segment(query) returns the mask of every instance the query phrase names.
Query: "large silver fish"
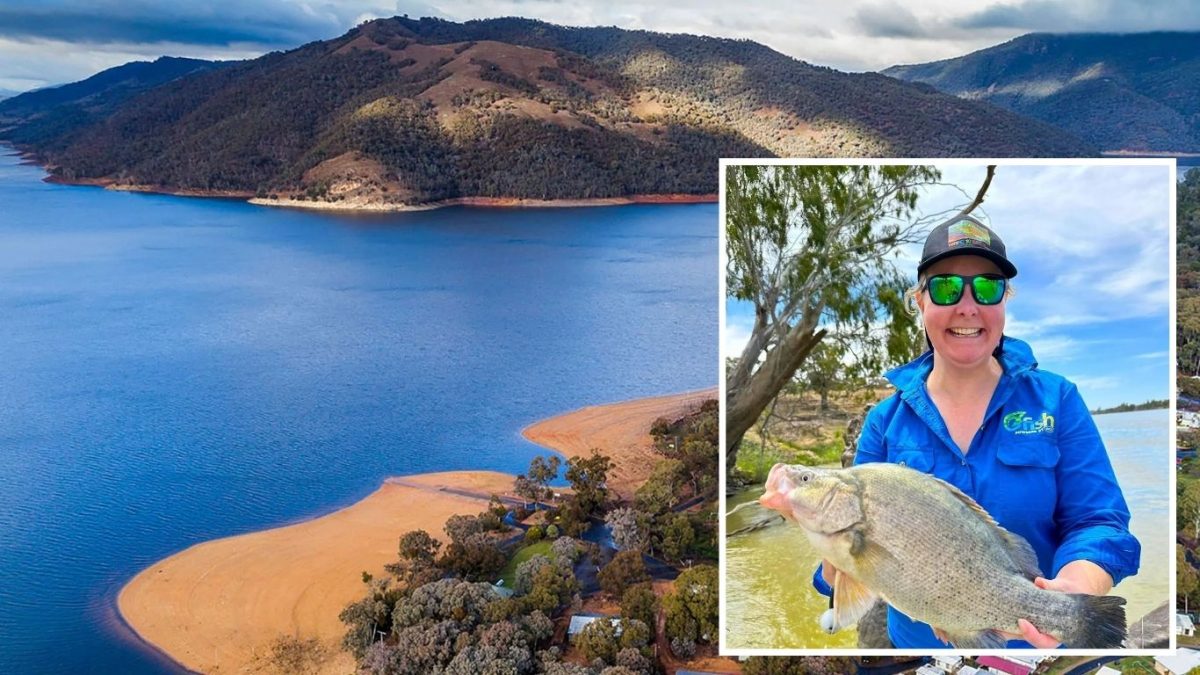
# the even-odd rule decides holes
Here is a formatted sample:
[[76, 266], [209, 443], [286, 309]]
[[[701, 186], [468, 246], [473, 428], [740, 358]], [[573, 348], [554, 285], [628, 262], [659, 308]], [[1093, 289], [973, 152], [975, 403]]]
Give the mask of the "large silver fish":
[[999, 649], [1007, 642], [1000, 632], [1019, 633], [1018, 619], [1027, 619], [1039, 630], [1061, 639], [1067, 647], [1105, 649], [1121, 647], [1126, 635], [1124, 598], [1065, 593], [1038, 589], [1031, 580], [1041, 575], [1034, 551], [1023, 538], [1000, 527], [976, 502], [953, 486], [933, 476], [891, 463], [868, 463], [844, 469], [824, 469], [778, 464], [771, 470], [761, 502], [799, 524], [816, 550], [839, 570], [834, 585], [834, 628], [851, 626], [880, 598], [911, 618], [930, 624], [959, 649]]

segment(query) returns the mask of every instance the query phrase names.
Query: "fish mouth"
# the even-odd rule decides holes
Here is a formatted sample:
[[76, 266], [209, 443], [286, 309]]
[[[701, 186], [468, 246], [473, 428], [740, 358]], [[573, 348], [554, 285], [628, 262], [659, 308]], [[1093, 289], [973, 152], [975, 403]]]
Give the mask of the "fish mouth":
[[[811, 509], [789, 497], [800, 483], [812, 478], [815, 473], [802, 467], [795, 467], [780, 463], [775, 465], [771, 470], [765, 485], [765, 492], [758, 500], [760, 505], [780, 513], [787, 519], [798, 522], [802, 522], [813, 517], [821, 509]], [[822, 501], [822, 509], [829, 502], [828, 498]]]
[[795, 482], [789, 475], [790, 471], [788, 465], [780, 463], [772, 467], [765, 485], [765, 492], [759, 499], [759, 503], [765, 507], [779, 512], [788, 518], [794, 519], [787, 496], [795, 486]]

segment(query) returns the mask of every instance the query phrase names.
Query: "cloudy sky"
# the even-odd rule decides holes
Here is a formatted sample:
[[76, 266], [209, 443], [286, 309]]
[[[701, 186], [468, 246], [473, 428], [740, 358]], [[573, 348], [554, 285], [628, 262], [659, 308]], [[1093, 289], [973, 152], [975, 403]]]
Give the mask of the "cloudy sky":
[[924, 0], [920, 3], [891, 0], [744, 0], [732, 4], [725, 0], [703, 0], [675, 4], [644, 0], [609, 0], [605, 2], [566, 2], [559, 0], [467, 0], [463, 2], [362, 0], [216, 0], [200, 3], [159, 0], [0, 0], [0, 90], [18, 91], [75, 81], [128, 61], [168, 55], [223, 59], [245, 58], [339, 35], [363, 20], [400, 14], [462, 20], [500, 16], [522, 16], [576, 26], [613, 25], [628, 28], [752, 39], [800, 59], [845, 70], [874, 70], [897, 64], [949, 58], [990, 46], [1027, 32], [1200, 30], [1200, 4], [1189, 0], [1159, 0], [1150, 4], [1129, 0]]
[[[974, 213], [998, 232], [1020, 274], [1014, 279], [1017, 294], [1009, 301], [1005, 334], [1030, 342], [1041, 368], [1062, 374], [1076, 383], [1090, 408], [1168, 398], [1171, 370], [1168, 357], [1170, 281], [1169, 204], [1170, 181], [1166, 168], [1143, 166], [1000, 166], [982, 207]], [[736, 356], [744, 346], [753, 318], [749, 304], [727, 303], [728, 322], [723, 333], [723, 354]], [[964, 206], [967, 200], [960, 191], [939, 186], [920, 197], [919, 209], [930, 214]], [[986, 172], [983, 167], [945, 166], [942, 179], [974, 195]], [[921, 251], [919, 243], [903, 250], [898, 265], [914, 275]]]

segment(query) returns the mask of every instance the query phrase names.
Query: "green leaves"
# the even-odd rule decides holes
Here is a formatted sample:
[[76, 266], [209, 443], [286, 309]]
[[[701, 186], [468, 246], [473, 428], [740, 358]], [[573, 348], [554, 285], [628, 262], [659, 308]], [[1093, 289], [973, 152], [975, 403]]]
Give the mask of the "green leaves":
[[807, 357], [816, 340], [837, 340], [846, 365], [879, 373], [885, 366], [911, 359], [920, 334], [912, 317], [903, 309], [903, 292], [912, 281], [894, 266], [895, 252], [903, 243], [917, 241], [923, 234], [917, 224], [916, 203], [922, 190], [941, 179], [939, 170], [928, 166], [730, 166], [726, 168], [727, 291], [730, 298], [754, 304], [756, 321], [746, 347], [728, 377], [730, 421], [726, 450], [732, 447]]

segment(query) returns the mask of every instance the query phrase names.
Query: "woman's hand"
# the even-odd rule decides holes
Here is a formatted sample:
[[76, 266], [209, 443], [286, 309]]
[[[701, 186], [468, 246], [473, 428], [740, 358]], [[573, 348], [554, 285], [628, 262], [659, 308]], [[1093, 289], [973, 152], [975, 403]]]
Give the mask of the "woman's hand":
[[1034, 582], [1039, 588], [1069, 593], [1081, 593], [1093, 595], [1106, 595], [1112, 588], [1112, 578], [1098, 565], [1088, 560], [1077, 560], [1069, 563], [1060, 570], [1058, 576], [1050, 580], [1038, 577]]
[[[1046, 590], [1070, 593], [1080, 593], [1094, 595], [1105, 595], [1112, 587], [1112, 578], [1100, 567], [1094, 563], [1084, 560], [1077, 560], [1065, 565], [1054, 579], [1035, 578], [1034, 582], [1037, 587]], [[1059, 647], [1061, 643], [1057, 638], [1041, 632], [1027, 620], [1021, 619], [1017, 621], [1021, 634], [1003, 633], [1011, 639], [1023, 639], [1038, 649], [1054, 649]]]

